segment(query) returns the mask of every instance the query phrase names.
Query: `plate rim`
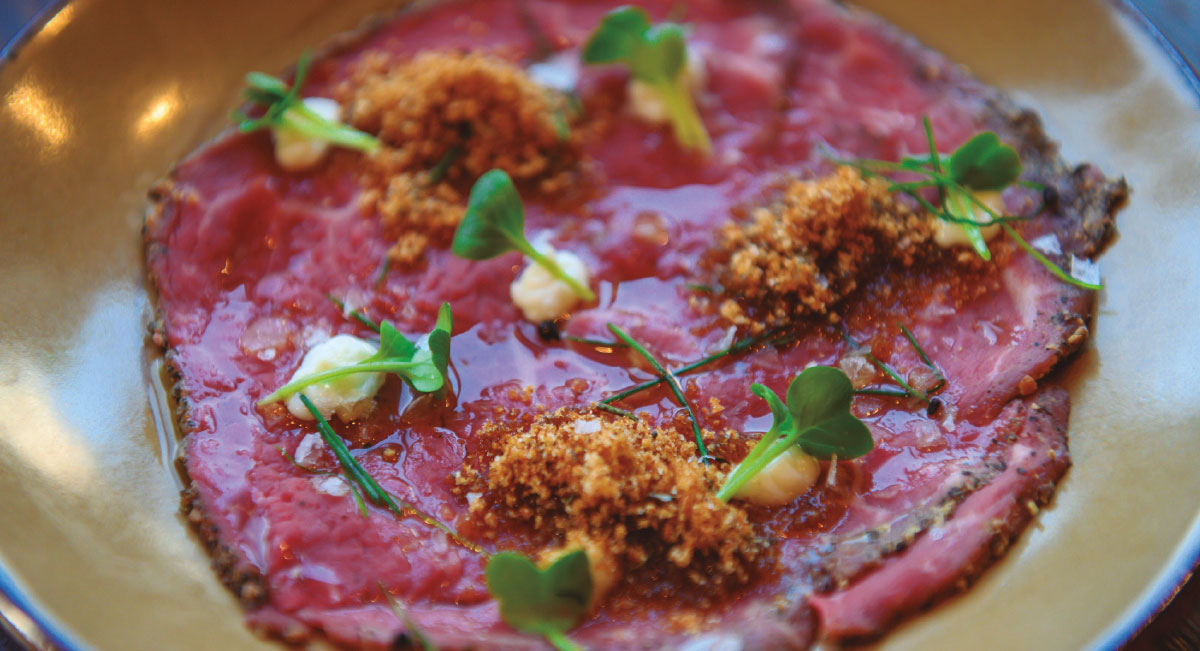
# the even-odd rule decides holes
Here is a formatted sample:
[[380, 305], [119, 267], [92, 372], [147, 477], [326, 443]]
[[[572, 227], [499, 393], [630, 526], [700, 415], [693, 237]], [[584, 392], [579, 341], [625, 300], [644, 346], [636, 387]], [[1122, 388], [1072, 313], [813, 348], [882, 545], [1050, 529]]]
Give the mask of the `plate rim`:
[[[1098, 632], [1092, 642], [1093, 648], [1109, 651], [1123, 647], [1144, 630], [1170, 605], [1183, 587], [1200, 569], [1200, 513], [1197, 513], [1188, 532], [1172, 556], [1160, 568], [1158, 575], [1136, 601], [1127, 605], [1123, 615], [1109, 627]], [[26, 615], [54, 647], [66, 651], [85, 651], [93, 647], [80, 639], [69, 624], [61, 621], [26, 588], [6, 564], [0, 554], [0, 596]], [[1192, 62], [1169, 37], [1134, 0], [1109, 0], [1106, 4], [1149, 36], [1182, 79], [1196, 102], [1200, 105], [1200, 59]], [[22, 51], [47, 25], [58, 13], [79, 0], [50, 0], [7, 41], [0, 46], [0, 68], [17, 59]]]

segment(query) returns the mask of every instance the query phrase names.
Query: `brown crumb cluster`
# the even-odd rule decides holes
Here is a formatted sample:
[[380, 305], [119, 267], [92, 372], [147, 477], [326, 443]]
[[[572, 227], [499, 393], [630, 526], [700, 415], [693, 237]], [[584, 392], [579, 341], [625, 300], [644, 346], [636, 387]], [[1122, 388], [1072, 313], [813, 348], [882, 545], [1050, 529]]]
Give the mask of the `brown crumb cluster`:
[[931, 250], [932, 219], [897, 200], [883, 179], [864, 179], [856, 169], [841, 166], [836, 173], [811, 181], [794, 180], [787, 184], [777, 202], [755, 209], [747, 223], [728, 222], [721, 232], [718, 254], [725, 262], [718, 267], [718, 278], [728, 298], [719, 305], [721, 314], [737, 325], [751, 325], [755, 329], [786, 324], [802, 313], [829, 314], [832, 307], [858, 287], [865, 274], [877, 261], [892, 260], [908, 266]]
[[[564, 97], [537, 84], [517, 64], [483, 53], [423, 52], [408, 60], [398, 62], [378, 53], [365, 57], [339, 92], [348, 108], [348, 121], [357, 128], [378, 135], [385, 147], [366, 162], [364, 209], [377, 211], [397, 243], [389, 253], [391, 261], [406, 265], [418, 261], [430, 240], [447, 240], [462, 217], [466, 206], [461, 186], [494, 168], [503, 169], [517, 182], [549, 195], [570, 185], [581, 155], [581, 136], [566, 123], [571, 116]], [[441, 163], [444, 168], [436, 180], [429, 173]]]
[[386, 231], [396, 242], [388, 251], [389, 260], [400, 266], [408, 266], [419, 262], [431, 238], [445, 240], [451, 236], [465, 213], [465, 197], [448, 183], [428, 184], [428, 174], [410, 174], [402, 173], [391, 176], [382, 187], [368, 188], [361, 199], [366, 206], [374, 206], [380, 216]]
[[604, 550], [604, 555], [592, 562], [615, 573], [644, 565], [658, 556], [685, 570], [688, 579], [697, 584], [721, 584], [731, 579], [743, 584], [749, 577], [750, 564], [766, 549], [744, 511], [716, 499], [715, 490], [723, 479], [723, 471], [698, 462], [692, 443], [674, 431], [656, 431], [647, 424], [599, 412], [564, 409], [538, 418], [526, 429], [489, 422], [481, 436], [495, 437], [498, 452], [483, 478], [468, 470], [459, 475], [460, 487], [483, 493], [471, 503], [471, 519], [493, 529], [503, 525], [501, 518], [525, 522], [538, 529], [554, 531], [558, 540], [590, 550]]

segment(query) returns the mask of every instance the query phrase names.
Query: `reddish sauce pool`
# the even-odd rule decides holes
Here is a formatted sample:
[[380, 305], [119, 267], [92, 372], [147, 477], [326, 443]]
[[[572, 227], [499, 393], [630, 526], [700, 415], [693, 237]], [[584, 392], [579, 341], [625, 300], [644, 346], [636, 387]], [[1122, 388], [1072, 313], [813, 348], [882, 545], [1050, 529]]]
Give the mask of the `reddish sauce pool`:
[[[470, 263], [437, 248], [418, 269], [392, 270], [375, 283], [387, 246], [378, 221], [358, 210], [357, 154], [341, 151], [314, 174], [290, 175], [276, 167], [267, 134], [224, 135], [179, 165], [160, 228], [150, 232], [151, 261], [174, 363], [182, 373], [187, 395], [187, 470], [221, 542], [266, 578], [269, 600], [249, 615], [251, 622], [288, 637], [315, 628], [346, 644], [383, 644], [404, 627], [380, 597], [380, 584], [404, 602], [420, 627], [454, 640], [490, 638], [500, 644], [527, 642], [502, 624], [484, 585], [481, 558], [419, 522], [375, 509], [363, 519], [350, 498], [318, 492], [314, 478], [285, 459], [313, 429], [277, 406], [256, 410], [255, 401], [290, 378], [315, 333], [371, 334], [328, 301], [331, 293], [408, 333], [426, 332], [443, 300], [451, 303], [456, 324], [452, 343], [453, 409], [430, 408], [390, 377], [369, 420], [335, 426], [368, 472], [392, 493], [453, 526], [468, 508], [449, 478], [478, 447], [472, 435], [501, 408], [527, 411], [586, 404], [653, 376], [628, 355], [571, 343], [543, 341], [509, 302], [508, 286], [523, 263], [516, 254]], [[699, 106], [714, 142], [714, 156], [705, 160], [676, 147], [667, 131], [626, 118], [586, 150], [605, 180], [589, 200], [566, 208], [527, 200], [527, 232], [551, 232], [556, 245], [582, 256], [598, 279], [598, 305], [572, 315], [563, 329], [571, 335], [608, 338], [605, 323], [618, 322], [668, 364], [678, 366], [723, 348], [744, 334], [688, 302], [697, 295], [686, 284], [712, 282], [698, 263], [736, 207], [760, 202], [769, 183], [787, 174], [809, 176], [829, 170], [821, 150], [887, 159], [925, 151], [921, 117], [928, 116], [947, 150], [981, 128], [997, 128], [976, 82], [871, 19], [847, 19], [844, 10], [818, 2], [743, 4], [691, 2], [684, 16], [711, 79]], [[859, 397], [853, 408], [876, 436], [876, 449], [788, 508], [752, 510], [767, 536], [777, 539], [781, 566], [715, 603], [681, 593], [653, 572], [634, 573], [604, 608], [572, 635], [614, 646], [635, 623], [661, 621], [681, 603], [693, 603], [714, 622], [751, 598], [809, 591], [808, 555], [833, 536], [850, 536], [891, 521], [935, 496], [953, 470], [982, 462], [996, 433], [995, 419], [1013, 393], [992, 394], [980, 378], [995, 378], [1005, 366], [1036, 365], [1026, 354], [1037, 332], [1026, 306], [1041, 299], [1014, 291], [1026, 279], [1045, 292], [1044, 270], [1001, 246], [998, 267], [975, 274], [946, 267], [888, 272], [842, 307], [847, 331], [901, 370], [922, 363], [896, 325], [908, 325], [949, 379], [942, 411], [930, 418], [920, 405], [888, 398]], [[424, 49], [483, 48], [520, 62], [531, 58], [534, 44], [512, 0], [442, 6], [401, 18], [315, 66], [306, 94], [322, 95], [368, 50], [410, 54]], [[702, 427], [762, 432], [770, 423], [767, 405], [748, 392], [753, 381], [783, 392], [793, 375], [811, 363], [834, 364], [847, 347], [827, 321], [813, 321], [798, 342], [754, 350], [689, 377], [684, 384], [696, 405], [717, 398], [723, 411], [698, 410]], [[522, 3], [556, 47], [573, 52], [610, 3]], [[624, 404], [671, 431], [679, 407], [665, 391], [649, 391]], [[605, 68], [582, 70], [580, 94], [623, 93], [623, 72]], [[532, 532], [516, 530], [488, 546], [521, 549]], [[674, 4], [642, 3], [659, 20]], [[338, 462], [325, 450], [319, 464], [333, 471]]]

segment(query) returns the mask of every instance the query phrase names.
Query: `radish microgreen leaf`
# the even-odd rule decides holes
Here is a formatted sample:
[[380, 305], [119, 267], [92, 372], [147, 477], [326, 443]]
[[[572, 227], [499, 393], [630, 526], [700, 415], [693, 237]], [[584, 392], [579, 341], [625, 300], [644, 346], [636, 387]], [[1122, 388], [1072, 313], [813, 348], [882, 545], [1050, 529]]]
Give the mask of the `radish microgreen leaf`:
[[687, 61], [687, 52], [684, 28], [680, 25], [668, 22], [652, 26], [647, 13], [641, 7], [625, 6], [612, 10], [606, 14], [583, 48], [582, 59], [587, 64], [623, 63], [628, 67], [632, 77], [654, 88], [667, 108], [675, 137], [681, 146], [706, 152], [711, 151], [711, 142], [688, 89], [685, 72]]
[[593, 580], [587, 555], [581, 548], [562, 555], [543, 571], [525, 556], [512, 552], [501, 552], [491, 557], [485, 570], [487, 589], [499, 603], [501, 619], [515, 629], [544, 636], [558, 650], [572, 650], [581, 648], [566, 637], [566, 632], [586, 614], [591, 604], [593, 589]]
[[308, 137], [371, 154], [381, 146], [377, 138], [341, 123], [328, 120], [305, 106], [299, 93], [304, 83], [311, 60], [309, 53], [305, 52], [298, 61], [293, 82], [290, 86], [278, 78], [259, 72], [250, 72], [246, 76], [247, 87], [243, 93], [246, 99], [265, 108], [264, 114], [256, 119], [235, 110], [233, 117], [240, 132], [250, 132], [266, 128], [287, 128]]
[[551, 256], [545, 255], [530, 244], [524, 233], [524, 208], [523, 203], [509, 175], [502, 170], [493, 169], [481, 176], [472, 187], [466, 212], [455, 233], [451, 249], [454, 254], [469, 260], [484, 260], [493, 258], [510, 251], [519, 251], [570, 287], [574, 293], [588, 303], [596, 299], [592, 290], [564, 271]]
[[[936, 217], [961, 227], [973, 249], [984, 261], [992, 258], [981, 229], [997, 224], [1021, 248], [1031, 255], [1057, 278], [1071, 285], [1092, 290], [1102, 289], [1102, 285], [1086, 282], [1073, 277], [1031, 246], [1009, 223], [1029, 218], [999, 214], [976, 196], [976, 192], [999, 191], [1019, 182], [1022, 166], [1018, 152], [991, 131], [978, 133], [948, 156], [939, 153], [930, 121], [926, 116], [924, 123], [930, 154], [923, 157], [906, 157], [897, 162], [866, 159], [833, 161], [859, 169], [867, 177], [900, 174], [916, 174], [925, 178], [917, 181], [893, 181], [890, 190], [906, 194]], [[941, 206], [937, 207], [921, 194], [926, 189], [936, 189]]]
[[815, 366], [805, 370], [793, 379], [788, 389], [786, 405], [771, 388], [755, 383], [751, 388], [752, 392], [767, 402], [773, 414], [773, 422], [770, 429], [751, 450], [747, 456], [731, 473], [716, 496], [727, 502], [752, 478], [793, 445], [797, 445], [807, 454], [822, 459], [836, 457], [841, 460], [856, 458], [872, 451], [874, 443], [868, 427], [849, 411], [855, 390], [848, 377], [839, 369], [823, 366]]
[[414, 342], [409, 340], [387, 321], [380, 323], [380, 346], [376, 353], [359, 362], [295, 379], [260, 400], [257, 406], [262, 406], [288, 398], [308, 386], [359, 373], [392, 373], [398, 375], [415, 390], [424, 393], [431, 393], [441, 390], [445, 383], [449, 358], [450, 334], [452, 327], [452, 317], [449, 303], [444, 303], [440, 309], [434, 329]]

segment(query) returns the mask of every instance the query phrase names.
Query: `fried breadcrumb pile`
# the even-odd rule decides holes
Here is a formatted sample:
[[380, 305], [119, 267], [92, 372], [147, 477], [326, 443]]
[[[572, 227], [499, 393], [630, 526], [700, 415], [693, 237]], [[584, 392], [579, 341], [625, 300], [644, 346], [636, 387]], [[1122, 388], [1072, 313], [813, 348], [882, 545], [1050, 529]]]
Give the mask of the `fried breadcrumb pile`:
[[[348, 121], [357, 128], [377, 135], [385, 146], [366, 162], [364, 209], [377, 211], [397, 243], [389, 254], [394, 263], [408, 264], [418, 261], [429, 240], [448, 239], [464, 214], [465, 198], [459, 189], [492, 168], [504, 169], [517, 183], [550, 194], [570, 184], [581, 155], [581, 138], [570, 130], [568, 121], [571, 116], [564, 97], [537, 84], [518, 65], [485, 53], [423, 52], [410, 59], [398, 61], [380, 54], [366, 56], [339, 91], [348, 110]], [[430, 175], [439, 166], [438, 179]]]
[[883, 179], [864, 179], [856, 169], [842, 166], [834, 174], [811, 181], [791, 180], [774, 203], [754, 209], [747, 223], [729, 222], [721, 231], [718, 246], [718, 278], [727, 297], [720, 305], [721, 314], [737, 325], [750, 325], [755, 331], [789, 323], [802, 314], [829, 314], [832, 307], [856, 289], [874, 264], [888, 260], [909, 266], [931, 250], [932, 218], [899, 201]]
[[497, 452], [483, 476], [464, 468], [458, 479], [461, 489], [480, 491], [483, 495], [471, 503], [471, 518], [485, 527], [499, 528], [505, 519], [527, 523], [540, 530], [552, 530], [565, 547], [581, 546], [593, 554], [603, 550], [598, 560], [612, 572], [638, 567], [659, 556], [684, 571], [688, 579], [697, 584], [744, 583], [749, 577], [750, 564], [766, 549], [745, 512], [714, 497], [723, 476], [722, 471], [699, 462], [692, 443], [675, 431], [656, 431], [646, 423], [599, 412], [564, 409], [539, 417], [527, 429], [490, 422], [479, 436], [493, 439]]

